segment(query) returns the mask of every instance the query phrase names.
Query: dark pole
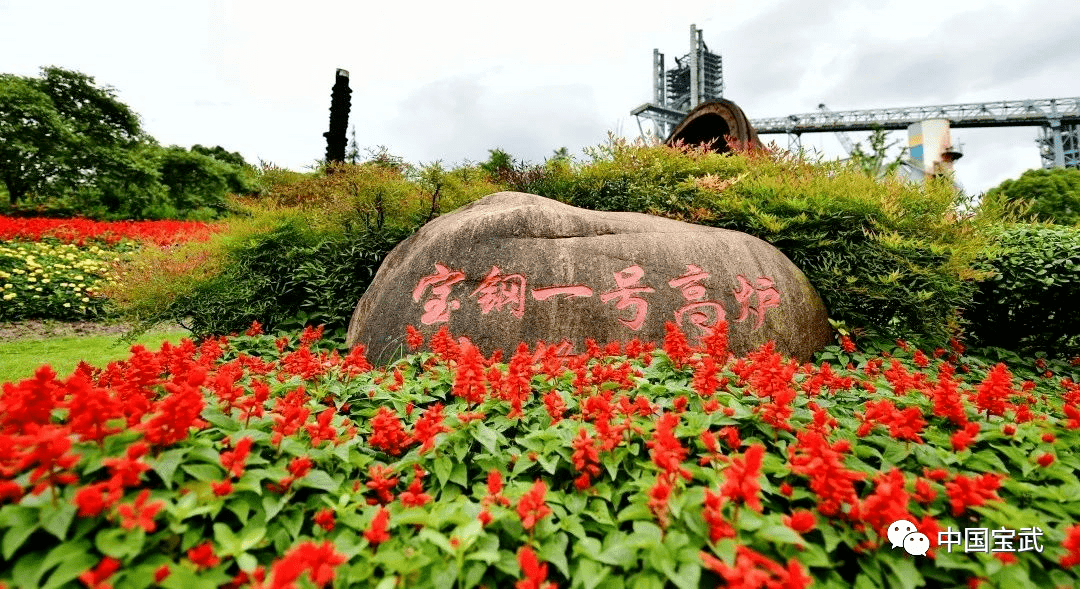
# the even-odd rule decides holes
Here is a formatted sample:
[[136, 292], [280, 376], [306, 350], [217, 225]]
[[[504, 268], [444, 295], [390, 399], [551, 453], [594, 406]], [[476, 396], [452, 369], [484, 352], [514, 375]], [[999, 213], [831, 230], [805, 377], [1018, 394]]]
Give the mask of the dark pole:
[[347, 136], [348, 117], [350, 109], [350, 96], [352, 91], [349, 87], [349, 71], [339, 68], [336, 73], [336, 79], [332, 91], [332, 99], [330, 111], [330, 122], [329, 131], [323, 134], [327, 141], [326, 158], [327, 163], [344, 161], [347, 141]]

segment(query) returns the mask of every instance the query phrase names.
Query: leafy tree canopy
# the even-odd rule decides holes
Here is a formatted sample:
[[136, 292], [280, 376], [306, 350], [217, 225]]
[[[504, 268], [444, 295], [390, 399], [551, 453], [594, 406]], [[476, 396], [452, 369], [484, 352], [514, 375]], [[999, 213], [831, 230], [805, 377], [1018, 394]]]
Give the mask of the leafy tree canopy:
[[1056, 168], [1051, 170], [1035, 169], [1026, 171], [1018, 179], [1009, 179], [987, 192], [984, 199], [991, 201], [997, 200], [1018, 205], [1022, 214], [1033, 216], [1039, 220], [1066, 225], [1074, 225], [1080, 223], [1080, 169], [1070, 168]]
[[22, 203], [48, 203], [59, 208], [95, 216], [147, 218], [207, 216], [223, 209], [226, 193], [246, 193], [252, 190], [242, 172], [249, 167], [241, 155], [219, 146], [194, 145], [190, 151], [181, 147], [162, 148], [142, 128], [138, 114], [118, 99], [114, 88], [97, 84], [90, 75], [57, 67], [43, 67], [38, 78], [0, 74], [0, 181], [12, 206]]

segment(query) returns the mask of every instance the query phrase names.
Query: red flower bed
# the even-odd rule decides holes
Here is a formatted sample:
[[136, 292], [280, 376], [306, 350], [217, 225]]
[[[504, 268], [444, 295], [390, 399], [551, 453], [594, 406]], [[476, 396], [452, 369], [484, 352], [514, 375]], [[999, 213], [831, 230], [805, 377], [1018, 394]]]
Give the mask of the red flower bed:
[[43, 238], [54, 238], [66, 243], [82, 245], [88, 241], [99, 241], [110, 244], [126, 239], [163, 246], [184, 242], [206, 240], [215, 232], [220, 230], [221, 225], [190, 221], [115, 221], [107, 222], [82, 219], [18, 218], [0, 216], [0, 241], [11, 240], [39, 241]]
[[[15, 587], [149, 587], [274, 587], [315, 586], [662, 587], [956, 586], [1069, 587], [1080, 583], [1080, 455], [1080, 384], [1060, 376], [1020, 384], [1006, 368], [955, 355], [928, 357], [898, 350], [889, 362], [835, 345], [828, 353], [844, 367], [793, 363], [766, 345], [743, 358], [731, 359], [719, 336], [698, 349], [685, 346], [674, 331], [664, 353], [638, 344], [588, 345], [584, 354], [562, 359], [550, 346], [520, 347], [506, 364], [441, 331], [429, 339], [434, 352], [420, 352], [386, 368], [372, 368], [359, 347], [346, 354], [324, 346], [317, 330], [277, 340], [253, 327], [251, 335], [147, 350], [135, 346], [129, 359], [99, 370], [85, 365], [62, 381], [46, 366], [21, 384], [4, 384], [0, 405], [0, 583]], [[903, 533], [919, 541], [906, 545], [893, 529], [904, 519]], [[424, 336], [414, 329], [410, 343], [422, 348]]]

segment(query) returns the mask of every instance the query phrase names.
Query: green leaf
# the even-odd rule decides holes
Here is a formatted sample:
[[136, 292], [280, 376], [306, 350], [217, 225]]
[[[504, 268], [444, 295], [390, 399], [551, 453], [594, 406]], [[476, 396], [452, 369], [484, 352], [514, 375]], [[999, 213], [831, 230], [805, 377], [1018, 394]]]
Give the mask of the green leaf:
[[307, 475], [298, 481], [298, 486], [317, 489], [331, 493], [335, 493], [340, 490], [341, 484], [333, 479], [329, 474], [322, 470], [316, 469], [310, 471]]
[[[76, 579], [79, 575], [97, 565], [100, 559], [89, 553], [90, 542], [79, 543], [79, 549], [68, 553], [60, 560], [60, 564], [51, 574], [42, 589], [56, 589]], [[46, 562], [54, 555], [51, 552]], [[46, 566], [46, 570], [50, 567]]]
[[569, 538], [567, 534], [563, 532], [559, 532], [552, 537], [540, 547], [537, 553], [538, 558], [555, 566], [564, 577], [569, 577], [569, 566], [566, 553], [569, 542]]
[[756, 534], [768, 541], [780, 544], [802, 544], [804, 543], [799, 534], [787, 526], [783, 525], [772, 524], [763, 526]]
[[432, 465], [432, 469], [438, 479], [440, 487], [445, 487], [449, 479], [451, 471], [453, 470], [454, 463], [449, 457], [444, 455], [437, 458]]
[[171, 489], [174, 482], [173, 478], [177, 469], [182, 463], [189, 450], [188, 448], [178, 448], [162, 452], [158, 457], [148, 457], [144, 460], [161, 479], [165, 484], [167, 488]]
[[35, 531], [39, 530], [39, 524], [35, 523], [33, 525], [29, 525], [12, 527], [5, 533], [0, 547], [4, 560], [9, 561], [15, 553]]
[[65, 502], [60, 504], [55, 507], [50, 506], [42, 510], [41, 515], [41, 527], [56, 537], [60, 542], [65, 539], [67, 532], [75, 517], [78, 508], [73, 504]]
[[494, 430], [480, 422], [477, 422], [473, 434], [474, 438], [482, 444], [492, 455], [499, 455], [499, 448], [497, 442], [498, 435]]

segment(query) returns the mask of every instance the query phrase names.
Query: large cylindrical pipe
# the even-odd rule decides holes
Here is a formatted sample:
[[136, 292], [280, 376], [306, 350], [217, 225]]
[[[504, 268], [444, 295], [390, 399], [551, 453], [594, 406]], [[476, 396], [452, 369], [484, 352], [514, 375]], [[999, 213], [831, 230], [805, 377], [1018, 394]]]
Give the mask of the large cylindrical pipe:
[[761, 146], [756, 132], [742, 109], [732, 101], [725, 99], [719, 99], [703, 103], [692, 110], [675, 128], [665, 142], [670, 145], [681, 139], [684, 143], [694, 145], [711, 141], [711, 150], [722, 153], [730, 150], [727, 138], [734, 139], [745, 145]]

